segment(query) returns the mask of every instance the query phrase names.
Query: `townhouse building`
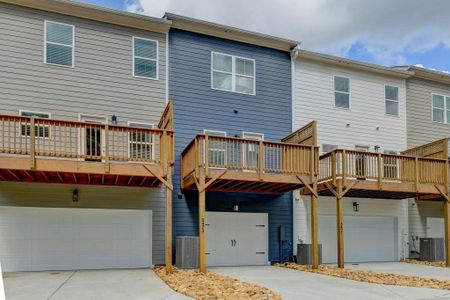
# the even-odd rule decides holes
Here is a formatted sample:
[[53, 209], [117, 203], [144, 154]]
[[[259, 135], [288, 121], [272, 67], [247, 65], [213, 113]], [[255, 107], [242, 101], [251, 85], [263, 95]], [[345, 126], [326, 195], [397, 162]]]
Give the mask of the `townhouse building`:
[[[396, 70], [381, 66], [300, 50], [295, 61], [295, 79], [293, 103], [293, 129], [298, 128], [310, 120], [317, 120], [317, 141], [323, 154], [339, 148], [351, 150], [392, 154], [398, 154], [407, 147], [406, 130], [406, 93], [405, 80], [410, 75], [408, 71]], [[346, 248], [345, 255], [345, 262], [376, 261], [395, 261], [407, 257], [408, 219], [407, 200], [379, 199], [370, 199], [359, 197], [346, 197], [343, 202], [344, 236]], [[337, 247], [336, 228], [336, 206], [334, 197], [319, 197], [318, 206], [318, 219], [319, 241], [322, 245], [323, 263], [333, 263], [337, 261], [336, 251]], [[297, 193], [294, 198], [294, 240], [309, 243], [309, 215], [310, 201]], [[367, 157], [359, 156], [355, 153], [357, 160], [352, 168], [361, 173], [361, 178], [371, 167], [371, 162]], [[391, 167], [396, 173], [397, 162], [393, 160], [384, 162], [382, 168], [388, 171]]]
[[[121, 268], [147, 267], [165, 263], [166, 209], [166, 190], [164, 182], [173, 157], [171, 149], [173, 133], [167, 125], [169, 120], [166, 110], [166, 44], [170, 21], [105, 9], [73, 2], [52, 1], [0, 1], [0, 29], [1, 33], [0, 60], [0, 129], [1, 133], [0, 160], [0, 258], [4, 272], [74, 269]], [[157, 128], [162, 116], [165, 128]]]
[[[300, 155], [304, 158], [310, 157], [313, 148], [292, 145], [289, 153], [284, 150], [285, 143], [279, 143], [282, 138], [291, 132], [292, 121], [291, 88], [291, 50], [297, 46], [297, 42], [269, 36], [171, 14], [166, 14], [166, 18], [172, 22], [169, 38], [169, 97], [174, 103], [174, 116], [176, 132], [173, 213], [173, 236], [198, 235], [204, 222], [206, 239], [205, 253], [207, 266], [243, 265], [265, 265], [271, 262], [292, 260], [292, 204], [290, 191], [303, 184], [293, 175], [296, 167], [309, 169], [309, 165], [298, 163], [290, 167], [286, 165], [289, 158]], [[206, 177], [208, 188], [205, 196], [198, 193], [203, 185], [199, 173], [204, 171], [210, 175]], [[201, 215], [206, 201], [205, 222]], [[297, 169], [299, 174], [310, 171]]]
[[[425, 155], [433, 155], [439, 142], [435, 142], [443, 139], [447, 140], [450, 135], [450, 115], [448, 112], [450, 108], [450, 75], [445, 73], [419, 67], [413, 66], [402, 68], [415, 73], [406, 80], [406, 87], [407, 103], [406, 107], [407, 113], [407, 142], [409, 149], [423, 144], [430, 143], [430, 151]], [[409, 220], [410, 250], [413, 255], [420, 252], [420, 238], [444, 238], [444, 205], [443, 201], [418, 201], [411, 199], [409, 203]], [[446, 141], [447, 148], [442, 158], [448, 158], [448, 142]]]

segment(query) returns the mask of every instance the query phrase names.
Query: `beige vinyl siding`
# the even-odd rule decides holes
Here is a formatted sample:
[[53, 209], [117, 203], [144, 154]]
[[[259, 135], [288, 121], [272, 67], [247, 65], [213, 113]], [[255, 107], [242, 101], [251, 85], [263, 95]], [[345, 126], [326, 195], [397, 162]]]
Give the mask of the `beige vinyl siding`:
[[[396, 217], [398, 231], [396, 235], [398, 238], [398, 245], [395, 246], [398, 249], [397, 258], [400, 259], [407, 257], [408, 253], [408, 200], [376, 199], [350, 198], [344, 198], [344, 215], [343, 222], [345, 223], [345, 216], [375, 216], [380, 217], [385, 216]], [[311, 242], [310, 229], [310, 199], [307, 197], [300, 198], [297, 192], [294, 195], [294, 217], [294, 244], [296, 244], [301, 240], [307, 243]], [[336, 199], [331, 197], [319, 197], [318, 204], [318, 215], [321, 216], [329, 215], [336, 216]], [[353, 202], [358, 202], [360, 211], [355, 213], [353, 210]], [[345, 246], [350, 247], [350, 245]]]
[[414, 241], [413, 242], [412, 238], [422, 238], [427, 237], [427, 226], [426, 221], [428, 217], [444, 218], [444, 208], [442, 202], [426, 201], [416, 201], [412, 199], [408, 203], [409, 219], [409, 236], [410, 250], [415, 251], [420, 251], [420, 245], [418, 240]]
[[[450, 96], [450, 85], [434, 82], [427, 80], [413, 77], [407, 80], [407, 143], [408, 147], [412, 147], [438, 139], [446, 137], [450, 137], [450, 124], [446, 124], [433, 122], [432, 115], [432, 94], [437, 94], [446, 96]], [[412, 242], [412, 237], [422, 238], [427, 237], [426, 232], [426, 221], [427, 217], [434, 217], [443, 218], [443, 202], [418, 201], [410, 200], [409, 207], [409, 216], [410, 250], [415, 251], [420, 251], [419, 241]]]
[[[18, 115], [20, 110], [52, 113], [52, 118], [78, 120], [78, 114], [106, 116], [111, 123], [111, 115], [116, 115], [120, 124], [126, 125], [128, 121], [157, 124], [165, 106], [166, 98], [166, 34], [150, 32], [31, 9], [7, 4], [0, 3], [0, 92], [0, 113]], [[153, 213], [153, 264], [164, 264], [165, 238], [165, 189], [156, 189], [35, 184], [0, 182], [0, 205], [36, 206], [51, 207], [89, 207], [125, 209], [151, 209]], [[44, 20], [59, 22], [75, 26], [75, 45], [74, 68], [44, 64]], [[135, 78], [132, 73], [132, 36], [157, 40], [159, 45], [159, 80]], [[79, 190], [79, 203], [73, 203], [71, 199], [72, 192], [75, 188]]]
[[407, 82], [407, 141], [408, 147], [413, 147], [439, 138], [450, 137], [450, 124], [437, 123], [432, 121], [432, 94], [437, 94], [446, 96], [450, 96], [450, 85], [447, 85], [417, 78], [410, 78]]
[[[77, 119], [79, 114], [117, 115], [119, 122], [125, 124], [129, 120], [151, 123], [157, 123], [165, 105], [166, 93], [165, 85], [166, 75], [166, 49], [165, 34], [149, 32], [66, 16], [0, 3], [0, 33], [2, 37], [0, 48], [0, 88], [2, 92], [0, 96], [0, 109], [2, 113], [17, 114], [19, 109], [40, 111], [44, 109], [52, 113], [52, 118]], [[75, 26], [75, 68], [70, 68], [44, 64], [44, 20], [70, 24]], [[132, 75], [132, 36], [157, 40], [159, 45], [159, 80], [136, 78]]]

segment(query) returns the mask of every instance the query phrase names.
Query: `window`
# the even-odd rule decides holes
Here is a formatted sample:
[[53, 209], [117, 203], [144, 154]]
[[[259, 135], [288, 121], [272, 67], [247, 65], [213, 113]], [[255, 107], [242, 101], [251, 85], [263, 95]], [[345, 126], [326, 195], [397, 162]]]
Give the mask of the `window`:
[[329, 144], [323, 144], [322, 147], [322, 152], [326, 153], [329, 152], [330, 152], [338, 148], [338, 146], [337, 145]]
[[385, 112], [387, 115], [398, 116], [399, 114], [399, 104], [398, 91], [398, 87], [390, 86], [386, 85], [385, 88]]
[[137, 127], [129, 133], [129, 157], [133, 160], [153, 160], [154, 158], [155, 147], [154, 146], [154, 134], [150, 133], [142, 128], [154, 128], [154, 124], [141, 123], [133, 122], [128, 122], [129, 127]]
[[74, 67], [74, 26], [65, 24], [48, 21], [45, 21], [45, 38], [44, 57], [45, 63], [49, 64], [62, 66], [69, 67]]
[[[227, 161], [227, 141], [216, 138], [209, 138], [208, 141], [208, 162], [210, 166], [215, 167], [220, 167], [225, 165]], [[202, 132], [206, 135], [216, 137], [226, 137], [227, 133], [223, 131], [205, 130]], [[203, 145], [203, 149], [205, 148]], [[203, 160], [205, 160], [204, 158], [203, 156]]]
[[[50, 136], [50, 129], [49, 125], [39, 124], [35, 124], [35, 137], [38, 138], [49, 138]], [[36, 118], [46, 119], [50, 119], [51, 115], [49, 113], [45, 113], [26, 111], [19, 111], [20, 115], [25, 117]], [[31, 125], [26, 124], [22, 124], [21, 127], [21, 135], [23, 136], [30, 137], [31, 135]]]
[[148, 39], [133, 37], [133, 76], [138, 77], [158, 80], [158, 41]]
[[243, 132], [243, 138], [246, 139], [255, 140], [255, 142], [250, 142], [244, 143], [243, 148], [243, 164], [245, 167], [252, 168], [257, 168], [259, 164], [259, 154], [260, 156], [259, 141], [264, 141], [264, 134], [260, 133], [247, 132]]
[[234, 92], [255, 95], [255, 60], [229, 55], [212, 52], [212, 88], [215, 89]]
[[450, 121], [450, 97], [446, 97], [442, 95], [433, 94], [432, 97], [432, 117], [434, 122], [445, 123], [449, 123]]
[[350, 108], [350, 79], [345, 77], [335, 76], [334, 79], [335, 101], [335, 107], [344, 108]]
[[[383, 177], [386, 179], [391, 179], [393, 180], [398, 179], [398, 158], [394, 156], [384, 156], [383, 162], [383, 166], [384, 172]], [[397, 154], [397, 152], [395, 151], [385, 150], [384, 153], [387, 154]]]

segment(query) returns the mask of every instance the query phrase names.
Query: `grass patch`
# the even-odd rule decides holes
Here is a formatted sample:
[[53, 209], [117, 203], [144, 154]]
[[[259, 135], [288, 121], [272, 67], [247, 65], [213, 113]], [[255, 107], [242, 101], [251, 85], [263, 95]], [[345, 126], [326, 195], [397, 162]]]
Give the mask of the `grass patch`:
[[363, 270], [345, 269], [341, 269], [334, 266], [320, 265], [318, 269], [313, 269], [309, 266], [300, 265], [293, 263], [288, 263], [284, 264], [278, 264], [276, 266], [300, 271], [332, 276], [341, 278], [370, 283], [389, 285], [393, 285], [413, 287], [441, 289], [450, 290], [450, 280], [441, 280], [410, 275], [403, 275], [388, 273], [381, 273]]
[[157, 267], [153, 270], [161, 279], [175, 291], [195, 299], [206, 300], [220, 299], [226, 300], [245, 299], [272, 300], [281, 300], [281, 296], [267, 288], [262, 287], [255, 284], [245, 282], [226, 276], [210, 272], [203, 274], [195, 270], [186, 270], [174, 268], [172, 274], [166, 274], [165, 268], [161, 267]]

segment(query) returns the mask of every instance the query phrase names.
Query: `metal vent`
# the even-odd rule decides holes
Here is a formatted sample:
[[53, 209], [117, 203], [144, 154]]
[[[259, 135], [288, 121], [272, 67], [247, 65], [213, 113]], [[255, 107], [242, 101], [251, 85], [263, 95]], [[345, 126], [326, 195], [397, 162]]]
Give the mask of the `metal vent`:
[[184, 269], [191, 269], [199, 267], [199, 238], [196, 236], [180, 236], [176, 238], [176, 267]]
[[444, 239], [442, 238], [420, 238], [420, 259], [423, 261], [443, 261], [445, 260], [444, 253]]

